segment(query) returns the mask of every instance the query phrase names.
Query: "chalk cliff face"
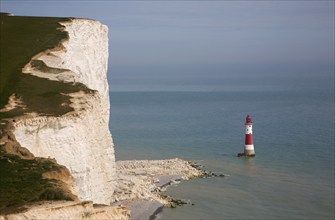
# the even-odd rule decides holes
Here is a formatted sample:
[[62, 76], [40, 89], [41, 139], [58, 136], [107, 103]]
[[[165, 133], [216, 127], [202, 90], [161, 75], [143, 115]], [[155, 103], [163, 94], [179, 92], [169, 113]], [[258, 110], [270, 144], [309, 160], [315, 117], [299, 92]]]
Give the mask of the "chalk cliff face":
[[91, 200], [95, 203], [104, 204], [109, 204], [115, 187], [115, 161], [112, 137], [108, 128], [109, 118], [109, 98], [107, 78], [108, 42], [108, 28], [97, 21], [82, 19], [72, 19], [71, 21], [62, 23], [65, 27], [64, 31], [68, 32], [69, 38], [57, 48], [42, 52], [33, 57], [23, 70], [24, 73], [56, 81], [79, 83], [84, 84], [89, 90], [67, 94], [71, 99], [71, 107], [75, 110], [59, 117], [30, 113], [30, 117], [23, 117], [15, 121], [14, 125], [15, 129], [14, 134], [19, 143], [38, 157], [48, 157], [55, 158], [59, 164], [66, 166], [75, 179], [76, 185], [74, 192], [82, 200]]

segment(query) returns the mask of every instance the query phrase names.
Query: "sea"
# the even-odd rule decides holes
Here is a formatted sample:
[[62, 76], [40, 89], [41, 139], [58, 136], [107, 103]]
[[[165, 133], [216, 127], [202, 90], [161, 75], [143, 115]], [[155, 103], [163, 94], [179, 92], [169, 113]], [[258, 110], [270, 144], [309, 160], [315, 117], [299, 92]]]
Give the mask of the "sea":
[[[134, 84], [111, 87], [110, 97], [111, 101], [111, 112], [110, 127], [115, 145], [116, 160], [145, 159], [160, 159], [179, 158], [196, 162], [212, 172], [225, 174], [225, 177], [202, 178], [183, 181], [179, 184], [168, 187], [166, 194], [178, 199], [189, 200], [190, 204], [175, 208], [165, 208], [158, 214], [157, 219], [334, 219], [334, 77], [329, 76], [259, 77], [242, 80], [230, 78], [222, 80], [199, 80], [195, 83], [180, 82], [158, 85], [152, 82], [142, 86]], [[243, 152], [244, 146], [245, 118], [248, 114], [252, 116], [254, 143], [256, 158], [238, 158], [237, 154]]]

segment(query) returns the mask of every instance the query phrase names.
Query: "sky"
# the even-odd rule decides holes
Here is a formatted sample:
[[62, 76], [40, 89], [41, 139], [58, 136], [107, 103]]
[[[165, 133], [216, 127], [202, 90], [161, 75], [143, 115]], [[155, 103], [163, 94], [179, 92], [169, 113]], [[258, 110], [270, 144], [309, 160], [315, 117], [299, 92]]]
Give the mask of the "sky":
[[156, 85], [190, 84], [197, 85], [202, 83], [213, 84], [219, 80], [224, 80], [229, 78], [246, 79], [261, 77], [276, 78], [283, 76], [302, 77], [334, 76], [334, 1], [200, 1], [115, 1], [111, 0], [97, 1], [81, 0], [59, 1], [1, 0], [1, 12], [9, 12], [18, 15], [64, 17], [78, 17], [95, 19], [109, 26], [109, 43], [110, 47], [109, 70], [109, 81], [118, 88], [142, 83], [146, 87]]

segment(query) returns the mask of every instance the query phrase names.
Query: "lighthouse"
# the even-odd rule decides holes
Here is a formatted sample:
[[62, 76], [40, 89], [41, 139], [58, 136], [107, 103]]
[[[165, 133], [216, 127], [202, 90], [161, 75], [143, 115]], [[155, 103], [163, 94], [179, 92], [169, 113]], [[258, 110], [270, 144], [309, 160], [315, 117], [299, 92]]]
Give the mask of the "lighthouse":
[[245, 142], [244, 153], [239, 153], [238, 156], [240, 157], [245, 156], [250, 157], [254, 157], [255, 155], [253, 140], [252, 125], [251, 115], [247, 115], [245, 125]]

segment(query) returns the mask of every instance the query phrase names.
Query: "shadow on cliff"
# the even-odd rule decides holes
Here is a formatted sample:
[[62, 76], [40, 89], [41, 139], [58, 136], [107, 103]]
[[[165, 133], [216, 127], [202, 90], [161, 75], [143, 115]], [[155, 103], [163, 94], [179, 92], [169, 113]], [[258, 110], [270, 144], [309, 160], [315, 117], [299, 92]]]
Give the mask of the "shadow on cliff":
[[24, 205], [28, 203], [46, 200], [77, 200], [78, 198], [72, 194], [67, 185], [74, 181], [68, 169], [64, 166], [59, 165], [54, 159], [41, 158], [37, 158], [25, 148], [21, 147], [10, 130], [4, 129], [0, 133], [0, 199], [0, 214], [7, 214], [25, 210]]
[[[68, 169], [60, 165], [54, 159], [41, 158], [37, 158], [25, 148], [21, 147], [15, 138], [12, 132], [13, 128], [11, 123], [19, 116], [24, 117], [26, 113], [34, 112], [43, 115], [48, 115], [59, 116], [73, 110], [70, 106], [70, 98], [65, 94], [76, 92], [82, 90], [86, 91], [87, 89], [83, 84], [63, 83], [49, 80], [22, 73], [22, 69], [25, 64], [29, 63], [32, 57], [38, 53], [61, 45], [62, 41], [68, 39], [68, 33], [63, 31], [63, 26], [58, 23], [70, 20], [66, 18], [41, 18], [31, 17], [9, 16], [1, 14], [0, 18], [1, 32], [0, 44], [1, 48], [0, 65], [0, 109], [7, 105], [11, 96], [23, 103], [23, 106], [16, 106], [16, 108], [0, 112], [0, 214], [6, 214], [22, 210], [27, 203], [45, 200], [77, 200], [77, 197], [72, 194], [69, 186], [73, 180]], [[44, 66], [41, 67], [43, 71]]]

